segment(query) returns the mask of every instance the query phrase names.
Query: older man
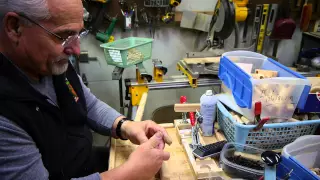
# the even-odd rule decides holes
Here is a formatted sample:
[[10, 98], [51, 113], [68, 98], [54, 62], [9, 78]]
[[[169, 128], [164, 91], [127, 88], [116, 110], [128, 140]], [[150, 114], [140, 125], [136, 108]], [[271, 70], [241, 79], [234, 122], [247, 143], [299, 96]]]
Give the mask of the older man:
[[[75, 178], [91, 180], [106, 179], [123, 179], [127, 180], [144, 179], [149, 179], [156, 174], [164, 160], [168, 160], [170, 155], [163, 151], [164, 141], [168, 136], [165, 130], [151, 121], [137, 122], [130, 121], [113, 109], [98, 99], [85, 87], [68, 61], [69, 56], [80, 54], [79, 35], [83, 27], [83, 13], [82, 2], [78, 0], [0, 0], [0, 136], [0, 179], [68, 179]], [[131, 155], [128, 161], [121, 166], [109, 171], [105, 171], [109, 160], [92, 148], [92, 137], [89, 127], [100, 134], [109, 135], [115, 138], [128, 139], [134, 143], [141, 144]]]

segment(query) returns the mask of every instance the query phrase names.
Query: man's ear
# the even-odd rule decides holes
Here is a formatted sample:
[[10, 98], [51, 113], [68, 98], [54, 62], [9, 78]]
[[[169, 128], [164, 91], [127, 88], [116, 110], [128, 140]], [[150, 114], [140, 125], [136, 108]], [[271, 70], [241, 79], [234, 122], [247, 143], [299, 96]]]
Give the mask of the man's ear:
[[21, 19], [20, 21], [19, 15], [13, 12], [8, 12], [5, 16], [3, 20], [3, 22], [4, 30], [10, 40], [14, 43], [18, 43], [21, 36], [22, 26]]

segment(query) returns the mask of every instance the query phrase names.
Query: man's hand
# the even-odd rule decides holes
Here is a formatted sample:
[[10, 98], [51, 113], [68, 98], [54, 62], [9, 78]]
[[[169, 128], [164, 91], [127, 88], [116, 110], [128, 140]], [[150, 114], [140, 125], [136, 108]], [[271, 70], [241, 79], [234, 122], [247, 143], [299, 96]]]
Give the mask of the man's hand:
[[162, 150], [161, 145], [162, 143], [163, 145], [163, 134], [160, 130], [159, 132], [155, 133], [151, 138], [144, 143], [139, 146], [130, 156], [127, 162], [126, 163], [132, 170], [136, 175], [137, 179], [146, 180], [150, 179], [155, 176], [156, 173], [158, 172], [162, 165], [163, 161], [167, 161], [170, 157], [169, 153]]
[[160, 148], [160, 144], [163, 143], [163, 132], [159, 131], [144, 143], [137, 147], [135, 151], [131, 154], [127, 162], [120, 166], [114, 169], [105, 172], [100, 174], [102, 180], [107, 180], [111, 179], [116, 180], [149, 180], [153, 178], [160, 169], [162, 165], [163, 161], [167, 161], [170, 157], [169, 153], [164, 151]]
[[163, 149], [165, 145], [164, 146], [164, 142], [170, 145], [171, 145], [172, 141], [170, 137], [164, 128], [155, 123], [155, 122], [148, 120], [149, 121], [136, 122], [128, 121], [124, 122], [121, 128], [121, 131], [124, 137], [128, 139], [133, 143], [138, 145], [148, 141], [148, 139], [149, 139], [158, 132], [161, 132], [163, 136], [162, 135], [163, 139], [164, 140], [159, 143], [159, 148]]

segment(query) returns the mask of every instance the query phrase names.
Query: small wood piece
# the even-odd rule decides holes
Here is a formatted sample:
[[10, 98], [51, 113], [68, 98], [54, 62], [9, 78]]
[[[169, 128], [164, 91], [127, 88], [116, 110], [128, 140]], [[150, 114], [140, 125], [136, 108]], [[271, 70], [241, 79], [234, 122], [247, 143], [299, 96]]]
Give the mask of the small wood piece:
[[234, 156], [240, 156], [247, 159], [255, 161], [260, 161], [262, 162], [261, 156], [260, 155], [252, 154], [245, 153], [236, 151], [234, 154]]
[[264, 79], [265, 78], [263, 74], [251, 74], [251, 76], [255, 79]]
[[277, 77], [278, 76], [278, 72], [277, 71], [267, 70], [260, 69], [256, 69], [255, 72], [257, 74], [261, 74], [265, 77], [263, 78], [268, 78]]
[[134, 119], [134, 121], [139, 122], [142, 120], [145, 107], [145, 106], [147, 99], [148, 94], [146, 93], [144, 93], [141, 98], [140, 102], [136, 115]]
[[227, 140], [222, 132], [217, 131], [216, 130], [215, 135], [218, 141], [226, 141]]
[[185, 63], [188, 64], [199, 64], [214, 63], [218, 63], [220, 62], [220, 58], [222, 57], [208, 57], [204, 58], [184, 58]]
[[241, 119], [242, 122], [247, 125], [251, 125], [255, 123], [251, 121], [246, 118], [247, 117], [242, 116]]
[[197, 110], [200, 111], [200, 103], [186, 103], [184, 104], [175, 104], [174, 107], [174, 111], [177, 112], [196, 112]]

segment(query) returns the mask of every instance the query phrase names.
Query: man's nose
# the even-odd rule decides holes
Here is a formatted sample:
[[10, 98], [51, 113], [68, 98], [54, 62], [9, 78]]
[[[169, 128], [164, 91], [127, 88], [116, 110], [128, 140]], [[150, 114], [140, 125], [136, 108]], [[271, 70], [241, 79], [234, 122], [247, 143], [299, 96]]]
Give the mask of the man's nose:
[[80, 40], [78, 39], [74, 40], [70, 43], [65, 45], [67, 46], [64, 47], [64, 53], [67, 55], [78, 55], [76, 56], [80, 55]]

